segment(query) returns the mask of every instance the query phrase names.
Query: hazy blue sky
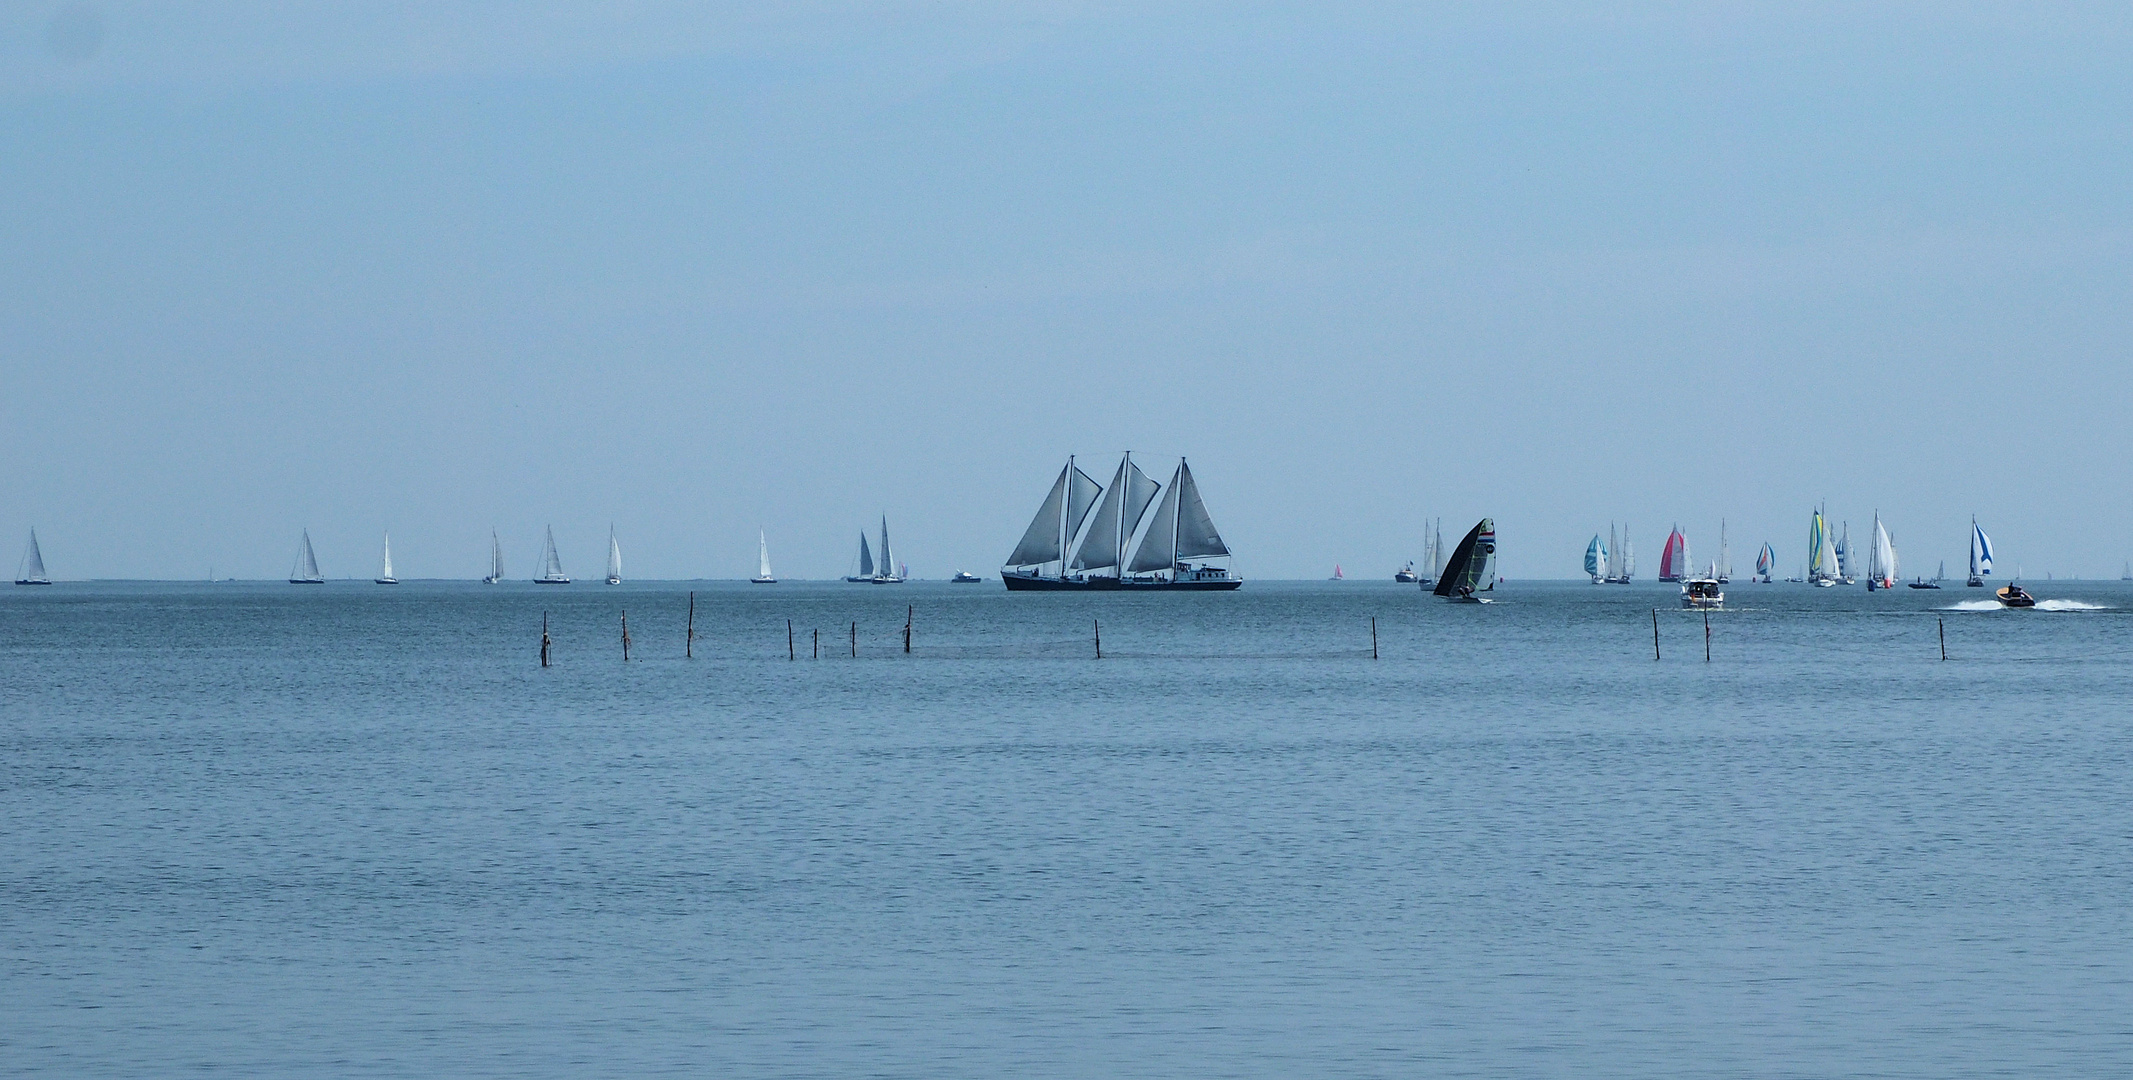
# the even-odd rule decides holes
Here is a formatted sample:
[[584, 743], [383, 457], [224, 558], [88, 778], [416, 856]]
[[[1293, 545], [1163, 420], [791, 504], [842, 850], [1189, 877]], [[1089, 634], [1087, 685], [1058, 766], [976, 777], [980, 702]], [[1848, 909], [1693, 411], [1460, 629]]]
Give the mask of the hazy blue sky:
[[569, 570], [592, 577], [613, 521], [634, 576], [746, 576], [760, 525], [785, 576], [840, 574], [858, 530], [885, 511], [914, 574], [997, 568], [1069, 451], [1102, 478], [1125, 447], [1160, 474], [1186, 453], [1246, 577], [1389, 574], [1437, 514], [1450, 534], [1493, 514], [1509, 576], [1570, 576], [1590, 534], [1627, 518], [1648, 574], [1671, 521], [1707, 556], [1724, 515], [1742, 568], [1766, 537], [1796, 570], [1812, 502], [1861, 531], [1878, 506], [1912, 571], [1959, 559], [1973, 511], [1995, 532], [2007, 568], [2114, 575], [2133, 550], [2129, 273], [2133, 254], [2133, 30], [2125, 4], [1451, 5], [232, 3], [175, 2], [0, 7], [0, 548], [10, 562], [34, 523], [56, 576], [280, 576], [307, 525], [329, 576], [369, 575], [388, 526], [402, 576], [479, 576], [494, 526], [516, 576], [531, 573], [542, 525], [553, 522]]

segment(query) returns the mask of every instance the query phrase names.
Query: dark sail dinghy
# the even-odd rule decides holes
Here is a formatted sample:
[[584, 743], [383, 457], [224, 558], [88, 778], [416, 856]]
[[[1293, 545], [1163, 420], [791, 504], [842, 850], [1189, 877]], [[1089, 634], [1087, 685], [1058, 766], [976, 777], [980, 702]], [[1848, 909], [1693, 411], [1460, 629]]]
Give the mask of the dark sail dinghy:
[[1432, 593], [1455, 603], [1490, 603], [1494, 601], [1475, 594], [1493, 590], [1495, 582], [1494, 568], [1496, 545], [1493, 519], [1483, 518], [1465, 537], [1453, 551]]

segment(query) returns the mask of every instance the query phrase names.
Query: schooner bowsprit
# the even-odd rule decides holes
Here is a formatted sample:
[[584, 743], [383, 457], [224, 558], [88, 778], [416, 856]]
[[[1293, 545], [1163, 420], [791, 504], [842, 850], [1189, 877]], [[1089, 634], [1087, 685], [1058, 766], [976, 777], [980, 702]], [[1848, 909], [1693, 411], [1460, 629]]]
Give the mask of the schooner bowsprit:
[[[1231, 554], [1212, 521], [1186, 461], [1182, 457], [1168, 485], [1158, 484], [1133, 464], [1128, 451], [1108, 487], [1096, 483], [1069, 458], [1022, 539], [1002, 568], [1002, 580], [1009, 591], [1096, 591], [1101, 590], [1228, 591], [1243, 583], [1225, 567], [1192, 560], [1225, 559]], [[1147, 511], [1159, 493], [1163, 496], [1151, 518]]]

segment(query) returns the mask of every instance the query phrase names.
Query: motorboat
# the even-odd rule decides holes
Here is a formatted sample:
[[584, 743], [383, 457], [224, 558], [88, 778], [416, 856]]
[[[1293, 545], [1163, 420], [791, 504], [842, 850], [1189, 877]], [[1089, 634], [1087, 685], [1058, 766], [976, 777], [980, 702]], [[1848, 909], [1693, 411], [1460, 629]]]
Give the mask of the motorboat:
[[951, 583], [980, 583], [982, 580], [978, 575], [972, 574], [966, 571], [958, 570], [950, 579]]
[[1718, 608], [1723, 606], [1724, 596], [1720, 583], [1715, 576], [1691, 578], [1683, 583], [1681, 589], [1681, 603], [1684, 608]]
[[1405, 584], [1414, 584], [1419, 582], [1420, 578], [1414, 568], [1414, 563], [1410, 559], [1400, 570], [1396, 571], [1394, 578], [1395, 582]]
[[2038, 600], [2017, 584], [2009, 584], [1996, 591], [1995, 595], [2004, 606], [2012, 608], [2030, 608], [2036, 606]]
[[1936, 581], [1930, 581], [1920, 577], [1909, 583], [1907, 583], [1907, 587], [1912, 589], [1933, 590], [1937, 590], [1943, 587]]

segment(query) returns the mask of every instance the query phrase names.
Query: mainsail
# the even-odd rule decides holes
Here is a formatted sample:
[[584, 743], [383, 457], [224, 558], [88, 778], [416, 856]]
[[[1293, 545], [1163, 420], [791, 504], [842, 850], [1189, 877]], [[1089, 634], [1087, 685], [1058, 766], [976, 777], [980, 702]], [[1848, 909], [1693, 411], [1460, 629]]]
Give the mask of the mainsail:
[[865, 578], [870, 578], [874, 575], [875, 569], [874, 561], [870, 551], [866, 535], [862, 529], [859, 547], [859, 566], [858, 577]]
[[1979, 578], [1992, 574], [1993, 552], [1990, 540], [1973, 517], [1973, 535], [1971, 540], [1970, 563], [1970, 577]]
[[1432, 581], [1439, 580], [1443, 578], [1447, 553], [1442, 532], [1441, 517], [1437, 519], [1431, 543], [1432, 561]]
[[297, 556], [288, 580], [292, 583], [323, 583], [324, 579], [319, 569], [307, 529], [303, 531]]
[[1834, 544], [1835, 564], [1839, 576], [1849, 583], [1856, 575], [1856, 558], [1848, 542], [1848, 520]]
[[1730, 552], [1724, 519], [1722, 517], [1721, 528], [1721, 545], [1718, 559], [1715, 565], [1715, 579], [1724, 582], [1729, 582], [1731, 574]]
[[1231, 553], [1215, 528], [1185, 460], [1181, 458], [1170, 485], [1126, 571], [1132, 573], [1175, 569], [1183, 559], [1226, 556]]
[[1605, 575], [1606, 569], [1610, 564], [1610, 553], [1608, 548], [1596, 534], [1588, 545], [1584, 560], [1584, 569], [1594, 583], [1599, 583]]
[[380, 576], [374, 580], [380, 584], [396, 584], [397, 580], [394, 575], [391, 557], [389, 531], [383, 537], [382, 566]]
[[1608, 556], [1603, 581], [1613, 581], [1619, 579], [1622, 573], [1622, 559], [1620, 543], [1615, 524], [1611, 522], [1607, 548]]
[[1072, 571], [1119, 567], [1124, 557], [1126, 545], [1161, 487], [1130, 462], [1130, 451], [1123, 459], [1069, 567]]
[[621, 583], [621, 558], [617, 536], [613, 525], [611, 523], [610, 538], [610, 547], [606, 580], [606, 584], [615, 585]]
[[1835, 582], [1839, 573], [1837, 553], [1822, 513], [1818, 508], [1812, 515], [1808, 540], [1809, 557], [1806, 577], [1811, 582]]
[[774, 580], [770, 563], [767, 553], [767, 535], [759, 528], [759, 574], [757, 580], [766, 581]]
[[1452, 552], [1434, 591], [1435, 595], [1442, 597], [1463, 596], [1492, 588], [1494, 583], [1495, 537], [1492, 519], [1484, 518], [1471, 530]]
[[41, 556], [41, 550], [33, 527], [30, 532], [26, 549], [18, 567], [18, 576], [15, 583], [21, 585], [50, 584], [46, 569]]
[[1897, 573], [1896, 558], [1890, 537], [1885, 528], [1879, 520], [1877, 511], [1875, 516], [1873, 543], [1869, 554], [1868, 581], [1870, 588], [1889, 589], [1894, 587], [1894, 580]]
[[902, 580], [892, 554], [886, 520], [884, 514], [881, 523], [878, 571], [876, 580], [884, 582], [897, 582]]
[[1067, 548], [1102, 491], [1103, 487], [1078, 468], [1071, 456], [1022, 538], [1004, 565], [1011, 566], [1035, 566], [1053, 562], [1064, 563]]
[[547, 528], [541, 570], [540, 574], [534, 579], [536, 583], [549, 584], [568, 584], [570, 579], [563, 572], [554, 540], [551, 526]]
[[501, 552], [500, 543], [494, 530], [492, 528], [492, 555], [490, 571], [489, 575], [483, 579], [484, 583], [495, 584], [502, 582], [505, 576], [504, 560]]

